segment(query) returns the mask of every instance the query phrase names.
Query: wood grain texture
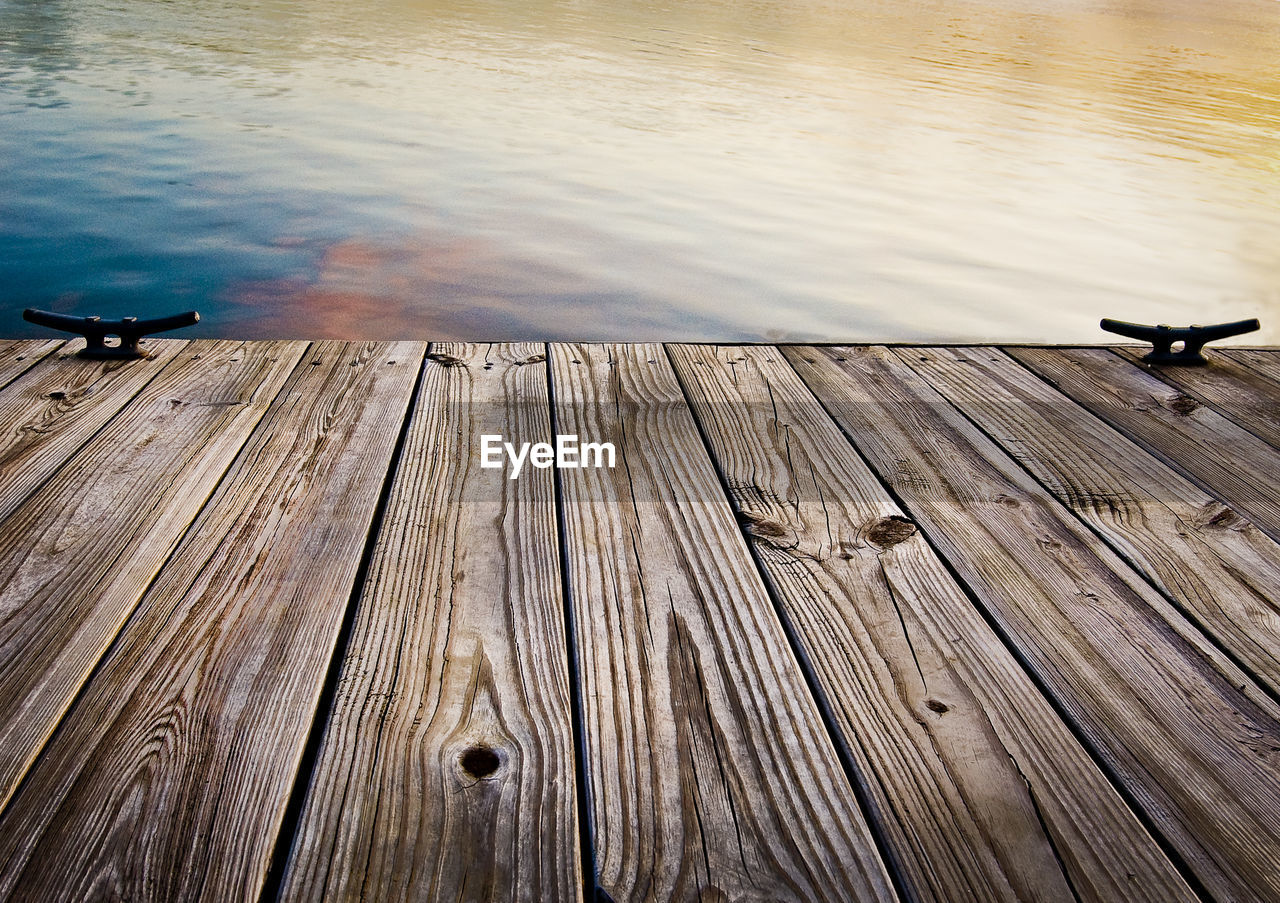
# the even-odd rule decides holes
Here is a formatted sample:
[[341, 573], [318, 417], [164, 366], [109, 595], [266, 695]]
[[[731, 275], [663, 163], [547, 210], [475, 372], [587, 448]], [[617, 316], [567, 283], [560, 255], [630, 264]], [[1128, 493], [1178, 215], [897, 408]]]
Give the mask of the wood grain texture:
[[480, 436], [495, 433], [510, 442], [552, 442], [544, 345], [433, 345], [368, 575], [334, 706], [288, 870], [282, 900], [481, 900], [569, 901], [582, 898], [574, 755], [553, 477], [551, 470], [528, 467], [513, 481], [504, 469], [480, 468]]
[[838, 724], [875, 800], [879, 818], [917, 900], [964, 900], [1195, 900], [1177, 871], [876, 478], [775, 347], [670, 346], [672, 357], [746, 530], [829, 699]]
[[0, 820], [0, 896], [29, 900], [257, 900], [376, 505], [423, 353], [421, 343], [368, 344], [320, 343], [310, 348], [199, 517], [160, 574]]
[[1280, 895], [1280, 873], [1275, 869], [1273, 852], [1280, 843], [1280, 708], [1209, 644], [1193, 644], [1168, 621], [1177, 616], [1168, 602], [887, 348], [788, 348], [784, 352], [881, 478], [887, 482], [1014, 649], [1135, 802], [1209, 892], [1227, 900], [1268, 900]]
[[155, 342], [154, 358], [130, 361], [81, 359], [75, 356], [84, 340], [75, 340], [15, 380], [0, 393], [0, 522], [12, 512], [99, 430], [187, 345], [184, 341]]
[[870, 833], [741, 535], [661, 345], [554, 345], [552, 355], [557, 432], [617, 446], [616, 468], [561, 470], [569, 580], [581, 677], [598, 883], [615, 901], [888, 900], [894, 895]]
[[1214, 350], [1206, 354], [1210, 364], [1198, 367], [1154, 367], [1141, 362], [1142, 353], [1133, 349], [1116, 347], [1115, 353], [1191, 398], [1212, 408], [1248, 430], [1275, 448], [1280, 448], [1280, 386], [1258, 370]]
[[[1164, 591], [1200, 628], [1207, 632], [1275, 696], [1280, 696], [1280, 546], [1229, 508], [996, 349], [900, 348], [897, 354], [962, 411], [1053, 494], [1104, 537], [1128, 561]], [[1174, 627], [1191, 627], [1182, 618], [1174, 618]]]
[[1068, 395], [1246, 517], [1275, 540], [1280, 541], [1280, 482], [1274, 478], [1280, 467], [1280, 452], [1236, 423], [1110, 351], [1098, 349], [1013, 348], [1009, 353]]
[[1, 340], [0, 345], [0, 387], [6, 386], [24, 373], [46, 356], [52, 353], [65, 343], [59, 340]]
[[1274, 385], [1280, 385], [1280, 349], [1223, 348], [1217, 352], [1227, 359], [1245, 367], [1252, 373], [1268, 380]]
[[267, 408], [306, 344], [217, 342], [184, 349], [136, 399], [4, 522], [0, 537], [0, 808], [8, 801], [24, 772]]

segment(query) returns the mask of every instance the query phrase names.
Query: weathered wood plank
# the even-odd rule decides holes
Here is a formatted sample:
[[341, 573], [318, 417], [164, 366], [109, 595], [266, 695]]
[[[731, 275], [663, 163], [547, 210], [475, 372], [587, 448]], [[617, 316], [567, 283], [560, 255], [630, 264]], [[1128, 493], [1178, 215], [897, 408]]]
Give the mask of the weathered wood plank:
[[886, 832], [917, 900], [1189, 900], [1196, 899], [1171, 863], [881, 485], [775, 347], [671, 346], [673, 360], [759, 558], [807, 652], [847, 744], [864, 774]]
[[7, 519], [0, 534], [0, 808], [8, 801], [24, 772], [260, 418], [306, 344], [302, 343], [249, 343], [219, 342], [187, 347], [95, 438]]
[[1223, 348], [1217, 351], [1230, 360], [1246, 367], [1252, 372], [1268, 380], [1274, 384], [1280, 385], [1280, 349]]
[[598, 883], [614, 900], [886, 900], [894, 896], [867, 826], [737, 526], [661, 345], [554, 345], [551, 352], [558, 433], [615, 444], [616, 468], [561, 469], [569, 583], [580, 665]]
[[78, 339], [16, 379], [0, 393], [0, 521], [11, 514], [27, 497], [63, 464], [187, 345], [185, 341], [156, 341], [154, 358], [130, 361], [88, 360], [74, 356], [84, 343]]
[[9, 340], [0, 342], [0, 387], [6, 386], [24, 373], [46, 356], [52, 353], [64, 343], [58, 340]]
[[[1275, 695], [1280, 694], [1280, 546], [1217, 500], [996, 349], [900, 348], [898, 354], [1052, 492], [1170, 597]], [[1189, 625], [1179, 617], [1172, 622], [1180, 629]]]
[[1068, 395], [1246, 517], [1275, 540], [1280, 541], [1280, 483], [1274, 476], [1280, 469], [1280, 453], [1258, 437], [1123, 358], [1103, 349], [1011, 348], [1009, 353]]
[[511, 442], [552, 442], [544, 345], [433, 345], [360, 604], [335, 703], [287, 873], [282, 900], [482, 900], [571, 901], [582, 896], [575, 771], [553, 476], [550, 470], [529, 468], [513, 481], [501, 470], [479, 468], [479, 437], [494, 433]]
[[322, 342], [309, 350], [112, 648], [0, 819], [0, 895], [14, 899], [255, 900], [258, 896], [337, 634], [423, 352], [422, 344], [352, 345]]
[[1208, 365], [1197, 367], [1153, 367], [1141, 362], [1142, 352], [1136, 349], [1115, 348], [1117, 354], [1193, 399], [1214, 409], [1261, 438], [1275, 448], [1280, 448], [1280, 384], [1273, 382], [1254, 369], [1228, 356], [1210, 352]]
[[1280, 842], [1280, 708], [1208, 642], [1196, 646], [1168, 622], [1178, 616], [1169, 603], [887, 348], [787, 348], [786, 355], [877, 472], [891, 487], [1016, 651], [1143, 812], [1211, 894], [1235, 900], [1266, 900], [1280, 895], [1280, 877], [1272, 855]]

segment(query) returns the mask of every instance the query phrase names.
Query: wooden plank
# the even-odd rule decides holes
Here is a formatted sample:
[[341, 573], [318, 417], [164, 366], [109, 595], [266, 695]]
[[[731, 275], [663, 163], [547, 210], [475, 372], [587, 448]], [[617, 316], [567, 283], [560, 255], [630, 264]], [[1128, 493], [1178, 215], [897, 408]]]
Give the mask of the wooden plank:
[[1072, 734], [776, 348], [675, 346], [668, 348], [755, 550], [806, 650], [851, 752], [857, 760], [915, 898], [922, 900], [1195, 900], [1181, 876]]
[[1008, 353], [1071, 397], [1246, 517], [1273, 539], [1280, 540], [1280, 483], [1273, 478], [1280, 466], [1280, 453], [1252, 433], [1117, 355], [1102, 349], [1011, 348]]
[[1225, 348], [1218, 350], [1220, 354], [1230, 360], [1246, 367], [1253, 373], [1268, 380], [1273, 384], [1280, 385], [1280, 349]]
[[16, 899], [257, 900], [367, 534], [423, 351], [421, 343], [351, 345], [325, 342], [310, 349], [85, 689], [0, 820], [0, 895]]
[[1116, 347], [1116, 353], [1157, 378], [1181, 391], [1186, 397], [1212, 408], [1245, 428], [1275, 448], [1280, 448], [1280, 386], [1248, 366], [1222, 354], [1211, 352], [1207, 355], [1210, 364], [1199, 367], [1153, 367], [1141, 362], [1142, 350]]
[[727, 503], [661, 345], [554, 345], [552, 363], [558, 433], [616, 446], [615, 468], [561, 469], [569, 585], [581, 679], [598, 883], [613, 900], [886, 900], [895, 897], [873, 839]]
[[83, 339], [74, 341], [11, 383], [0, 395], [0, 522], [9, 515], [103, 426], [186, 346], [186, 341], [155, 341], [155, 357], [131, 361], [82, 359], [74, 356], [83, 344]]
[[789, 348], [784, 352], [882, 479], [886, 481], [1020, 657], [1131, 798], [1211, 894], [1237, 900], [1269, 900], [1280, 894], [1273, 852], [1280, 843], [1280, 708], [1215, 648], [1187, 640], [1192, 631], [1173, 629], [1171, 605], [887, 348]]
[[260, 418], [306, 344], [216, 342], [187, 346], [115, 420], [11, 515], [0, 532], [0, 807], [7, 803], [24, 772]]
[[[900, 348], [897, 354], [961, 410], [1052, 493], [1107, 540], [1117, 552], [1155, 583], [1276, 697], [1280, 691], [1280, 546], [1230, 509], [996, 349]], [[1190, 626], [1182, 618], [1175, 618], [1174, 627]]]
[[64, 344], [60, 340], [9, 340], [0, 342], [0, 387], [6, 386], [24, 373], [45, 357]]
[[574, 753], [552, 471], [530, 468], [513, 482], [502, 470], [480, 468], [479, 437], [494, 433], [512, 442], [552, 442], [544, 345], [447, 345], [433, 345], [364, 590], [334, 707], [287, 873], [282, 899], [483, 900], [573, 900], [582, 897]]

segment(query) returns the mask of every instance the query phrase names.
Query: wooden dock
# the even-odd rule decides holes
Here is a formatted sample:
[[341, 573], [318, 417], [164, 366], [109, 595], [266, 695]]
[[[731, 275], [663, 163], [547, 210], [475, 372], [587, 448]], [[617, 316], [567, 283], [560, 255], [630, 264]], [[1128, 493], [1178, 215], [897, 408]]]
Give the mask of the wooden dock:
[[[1280, 888], [1280, 350], [1215, 350], [1209, 368], [1149, 370], [1126, 348], [339, 343], [157, 340], [151, 361], [97, 362], [75, 358], [76, 342], [0, 342], [0, 900], [928, 901], [1278, 901]], [[481, 468], [481, 435], [521, 444], [569, 436], [616, 446], [614, 468]]]

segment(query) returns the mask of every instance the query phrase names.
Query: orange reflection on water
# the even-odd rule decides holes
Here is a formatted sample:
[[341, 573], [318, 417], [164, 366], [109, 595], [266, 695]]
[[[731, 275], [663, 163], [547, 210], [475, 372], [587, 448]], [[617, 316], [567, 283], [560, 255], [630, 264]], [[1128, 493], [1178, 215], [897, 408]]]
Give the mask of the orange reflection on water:
[[[250, 325], [255, 334], [264, 336], [380, 340], [411, 338], [432, 340], [511, 339], [577, 334], [578, 329], [601, 335], [609, 328], [582, 289], [575, 293], [573, 276], [514, 260], [499, 247], [484, 240], [418, 233], [400, 244], [376, 243], [359, 237], [332, 243], [320, 254], [315, 278], [247, 281], [236, 284], [228, 300], [239, 321]], [[547, 327], [557, 318], [563, 327]]]

